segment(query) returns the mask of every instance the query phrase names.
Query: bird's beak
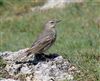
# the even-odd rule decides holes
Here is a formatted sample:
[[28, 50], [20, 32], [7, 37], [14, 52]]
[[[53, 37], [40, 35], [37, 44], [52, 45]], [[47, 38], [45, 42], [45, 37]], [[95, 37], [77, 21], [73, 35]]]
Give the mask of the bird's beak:
[[57, 23], [61, 22], [61, 20], [56, 20]]

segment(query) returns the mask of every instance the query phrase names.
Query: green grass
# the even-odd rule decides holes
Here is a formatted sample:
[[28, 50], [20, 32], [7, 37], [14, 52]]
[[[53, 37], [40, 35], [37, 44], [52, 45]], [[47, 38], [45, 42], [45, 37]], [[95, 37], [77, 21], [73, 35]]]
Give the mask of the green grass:
[[[56, 53], [60, 54], [64, 57], [68, 59], [74, 64], [78, 66], [81, 71], [81, 73], [74, 78], [78, 81], [100, 81], [100, 39], [100, 24], [96, 22], [99, 17], [100, 19], [100, 3], [92, 2], [87, 2], [89, 3], [74, 4], [66, 5], [66, 8], [64, 9], [58, 9], [60, 10], [54, 9], [46, 11], [34, 12], [26, 12], [28, 13], [21, 15], [23, 16], [16, 16], [13, 10], [9, 8], [6, 12], [5, 9], [0, 16], [1, 16], [0, 23], [0, 51], [16, 51], [23, 48], [30, 47], [32, 43], [36, 38], [38, 35], [42, 30], [43, 24], [48, 20], [54, 18], [61, 19], [62, 21], [62, 22], [58, 24], [56, 28], [58, 33], [57, 39], [54, 46], [47, 52], [52, 53]], [[16, 7], [20, 5], [21, 3], [18, 5], [16, 2]], [[3, 10], [4, 6], [0, 9]], [[29, 4], [29, 5], [30, 6], [32, 3]], [[9, 12], [9, 16], [8, 14]]]
[[43, 5], [45, 0], [40, 1], [42, 0], [0, 0], [0, 17], [5, 16], [11, 16], [16, 14], [17, 15], [18, 15], [29, 12], [30, 11], [32, 7], [37, 6], [39, 6]]

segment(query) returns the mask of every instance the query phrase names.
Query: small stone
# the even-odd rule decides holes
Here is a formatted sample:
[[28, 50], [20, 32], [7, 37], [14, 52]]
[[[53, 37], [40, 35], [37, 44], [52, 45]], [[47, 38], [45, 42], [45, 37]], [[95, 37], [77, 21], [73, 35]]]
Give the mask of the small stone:
[[0, 81], [20, 81], [20, 80], [8, 79], [1, 79]]

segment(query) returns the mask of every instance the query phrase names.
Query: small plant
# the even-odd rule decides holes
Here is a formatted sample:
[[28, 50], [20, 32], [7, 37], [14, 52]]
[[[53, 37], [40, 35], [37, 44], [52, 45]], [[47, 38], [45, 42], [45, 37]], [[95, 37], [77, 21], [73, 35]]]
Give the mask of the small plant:
[[4, 1], [2, 0], [0, 0], [0, 6], [3, 6], [4, 5]]

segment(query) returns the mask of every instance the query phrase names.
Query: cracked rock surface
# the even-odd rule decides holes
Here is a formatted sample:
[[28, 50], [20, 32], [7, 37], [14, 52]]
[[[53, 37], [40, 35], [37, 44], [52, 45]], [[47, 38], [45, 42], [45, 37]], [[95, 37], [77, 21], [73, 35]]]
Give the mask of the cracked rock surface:
[[66, 59], [63, 58], [63, 57], [56, 54], [48, 54], [50, 55], [43, 54], [39, 54], [36, 56], [35, 57], [33, 53], [33, 57], [27, 61], [25, 62], [14, 62], [14, 58], [18, 56], [17, 55], [19, 56], [20, 54], [24, 54], [24, 53], [26, 49], [21, 49], [23, 50], [20, 50], [16, 52], [5, 52], [1, 53], [1, 56], [4, 61], [6, 61], [6, 63], [7, 63], [5, 68], [3, 69], [7, 72], [9, 77], [5, 78], [6, 79], [1, 79], [0, 81], [62, 81], [66, 80], [70, 81], [74, 81], [74, 75], [77, 71], [78, 73], [78, 69], [73, 65]]

